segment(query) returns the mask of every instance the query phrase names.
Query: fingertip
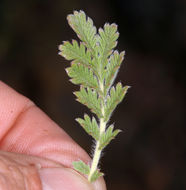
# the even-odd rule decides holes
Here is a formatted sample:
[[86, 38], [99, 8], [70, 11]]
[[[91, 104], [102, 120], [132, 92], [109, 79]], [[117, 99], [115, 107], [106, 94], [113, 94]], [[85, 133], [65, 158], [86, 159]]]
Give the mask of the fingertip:
[[75, 172], [71, 169], [65, 168], [46, 168], [39, 170], [39, 173], [43, 189], [44, 190], [54, 190], [52, 189], [59, 190], [94, 190], [94, 189], [93, 185], [86, 180], [86, 179]]

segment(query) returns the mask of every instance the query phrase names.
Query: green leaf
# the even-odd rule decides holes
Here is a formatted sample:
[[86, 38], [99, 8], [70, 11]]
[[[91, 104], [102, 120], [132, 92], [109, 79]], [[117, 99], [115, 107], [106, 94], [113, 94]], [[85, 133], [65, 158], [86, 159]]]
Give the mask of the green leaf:
[[110, 126], [109, 126], [105, 132], [101, 135], [100, 140], [100, 144], [99, 149], [101, 150], [107, 146], [110, 142], [111, 140], [115, 138], [118, 133], [122, 131], [120, 130], [118, 130], [118, 129], [114, 131], [113, 130], [114, 126], [112, 125]]
[[76, 161], [72, 163], [74, 169], [79, 172], [85, 175], [88, 175], [90, 171], [90, 167], [82, 161]]
[[77, 41], [73, 39], [72, 44], [70, 42], [66, 41], [61, 45], [59, 47], [60, 52], [58, 53], [66, 59], [69, 60], [73, 60], [73, 63], [80, 63], [87, 66], [90, 66], [91, 62], [91, 55], [89, 51], [86, 51], [86, 50], [85, 46], [81, 43], [80, 42], [80, 46], [79, 46]]
[[88, 134], [92, 136], [94, 139], [98, 141], [99, 139], [99, 128], [96, 120], [93, 116], [92, 120], [92, 122], [90, 118], [86, 113], [84, 116], [84, 119], [78, 118], [76, 120], [85, 130]]
[[91, 167], [82, 161], [77, 162], [73, 162], [74, 169], [87, 176], [89, 181], [93, 182], [98, 178], [103, 175], [98, 168], [101, 152], [120, 131], [121, 130], [114, 130], [114, 126], [110, 125], [107, 129], [108, 122], [115, 108], [124, 98], [129, 86], [122, 87], [121, 83], [118, 83], [114, 88], [113, 84], [119, 70], [121, 64], [124, 58], [124, 52], [118, 53], [118, 51], [113, 51], [117, 44], [117, 40], [119, 35], [116, 24], [110, 24], [106, 23], [103, 28], [100, 28], [97, 34], [97, 30], [92, 21], [83, 11], [74, 11], [73, 14], [68, 15], [67, 19], [69, 24], [75, 32], [81, 41], [80, 44], [73, 39], [72, 43], [68, 42], [64, 42], [59, 48], [60, 52], [59, 54], [71, 61], [71, 66], [66, 69], [72, 83], [80, 85], [80, 90], [74, 93], [77, 98], [77, 101], [85, 105], [95, 114], [99, 120], [99, 125], [96, 120], [96, 119], [85, 114], [83, 119], [77, 118], [76, 120], [85, 130], [89, 134], [96, 140], [96, 146], [94, 150], [92, 165]]
[[113, 51], [115, 52], [111, 55], [108, 63], [105, 70], [105, 95], [107, 94], [115, 79], [117, 75], [121, 64], [124, 58], [124, 53], [126, 52], [121, 52], [119, 55], [118, 51]]
[[105, 121], [107, 122], [109, 120], [112, 113], [116, 107], [123, 99], [125, 95], [126, 94], [129, 87], [129, 86], [122, 87], [121, 83], [118, 83], [116, 86], [116, 88], [114, 87], [111, 88], [110, 93], [107, 97], [106, 105], [105, 110]]
[[89, 68], [84, 66], [85, 65], [75, 63], [70, 66], [72, 67], [68, 67], [66, 70], [67, 74], [72, 78], [70, 81], [75, 84], [79, 84], [87, 87], [94, 88], [99, 88], [97, 79], [96, 78], [93, 73], [92, 69]]
[[74, 14], [72, 14], [68, 15], [67, 19], [69, 23], [69, 24], [75, 32], [80, 39], [84, 42], [88, 49], [95, 53], [96, 44], [97, 40], [96, 35], [96, 28], [93, 24], [93, 22], [91, 18], [85, 16], [87, 15], [82, 11], [74, 11]]
[[93, 89], [88, 88], [90, 87], [85, 88], [81, 86], [80, 91], [74, 92], [75, 96], [76, 94], [77, 100], [78, 101], [83, 104], [87, 106], [90, 110], [98, 116], [98, 118], [104, 117], [102, 116], [101, 107], [101, 101], [99, 97], [98, 99], [98, 95], [97, 92]]
[[104, 175], [104, 174], [97, 169], [92, 175], [90, 181], [90, 182], [94, 182], [95, 181], [100, 177]]
[[119, 34], [117, 31], [117, 26], [118, 25], [114, 24], [109, 25], [111, 24], [106, 23], [104, 26], [104, 29], [100, 28], [99, 31], [99, 35], [98, 40], [99, 46], [98, 50], [99, 54], [100, 65], [101, 63], [103, 69], [105, 67], [107, 63], [107, 59], [110, 55], [112, 53], [112, 49], [116, 47], [117, 43], [117, 41]]

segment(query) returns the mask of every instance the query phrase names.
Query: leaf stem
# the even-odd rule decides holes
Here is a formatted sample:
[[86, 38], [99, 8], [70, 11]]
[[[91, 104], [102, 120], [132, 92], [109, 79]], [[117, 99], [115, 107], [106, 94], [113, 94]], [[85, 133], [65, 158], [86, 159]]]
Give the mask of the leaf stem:
[[[99, 135], [99, 139], [96, 143], [96, 146], [94, 151], [93, 158], [91, 166], [89, 175], [88, 176], [88, 181], [92, 182], [91, 181], [92, 177], [95, 171], [97, 170], [100, 158], [101, 158], [101, 155], [102, 149], [98, 148], [100, 147], [100, 139], [101, 135], [105, 132], [106, 124], [104, 116], [105, 112], [104, 105], [104, 100], [105, 102], [104, 98], [101, 103], [101, 109], [103, 117], [101, 119], [100, 117], [100, 121], [99, 130], [100, 130]], [[100, 82], [99, 85], [100, 83], [100, 88], [101, 92], [104, 92], [104, 87], [103, 83]]]
[[97, 141], [95, 151], [94, 149], [94, 154], [91, 166], [89, 175], [88, 176], [88, 181], [92, 182], [91, 181], [93, 180], [91, 180], [94, 173], [97, 169], [98, 165], [101, 155], [101, 150], [99, 149], [100, 143], [100, 141]]
[[[95, 148], [92, 162], [89, 175], [88, 177], [88, 181], [92, 182], [91, 181], [92, 176], [97, 169], [101, 155], [102, 149], [99, 148], [100, 144], [100, 140], [99, 139], [96, 143], [96, 148]], [[100, 137], [101, 135], [105, 130], [106, 126], [106, 124], [104, 121], [104, 118], [101, 118], [100, 121]]]

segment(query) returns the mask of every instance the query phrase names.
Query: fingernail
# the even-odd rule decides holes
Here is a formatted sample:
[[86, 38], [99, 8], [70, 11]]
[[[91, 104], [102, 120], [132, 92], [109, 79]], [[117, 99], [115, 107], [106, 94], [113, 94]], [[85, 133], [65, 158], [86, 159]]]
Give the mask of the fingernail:
[[42, 184], [43, 190], [94, 190], [94, 188], [92, 184], [90, 183], [83, 177], [71, 169], [67, 168], [43, 168], [39, 170], [39, 173]]

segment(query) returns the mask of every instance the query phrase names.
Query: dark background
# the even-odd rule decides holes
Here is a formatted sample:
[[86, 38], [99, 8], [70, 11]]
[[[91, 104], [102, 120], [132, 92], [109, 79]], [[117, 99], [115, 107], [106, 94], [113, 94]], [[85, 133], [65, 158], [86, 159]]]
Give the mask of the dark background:
[[185, 107], [184, 102], [186, 77], [185, 73], [186, 49], [186, 0], [96, 0], [92, 1], [74, 0], [30, 0], [22, 1], [0, 0], [0, 79], [8, 84], [18, 91], [31, 99], [62, 127], [86, 150], [90, 152], [92, 140], [77, 124], [74, 119], [81, 116], [88, 110], [76, 101], [72, 92], [78, 88], [70, 83], [64, 69], [70, 64], [58, 55], [58, 45], [64, 40], [78, 39], [66, 22], [66, 16], [76, 10], [82, 9], [93, 19], [96, 26], [101, 27], [106, 22], [119, 24], [120, 39], [117, 49], [126, 51], [126, 56], [116, 81], [132, 86], [123, 102], [119, 105], [112, 118], [116, 127], [124, 130], [106, 149], [100, 165], [105, 174], [108, 190], [186, 190], [186, 134], [184, 116]]

